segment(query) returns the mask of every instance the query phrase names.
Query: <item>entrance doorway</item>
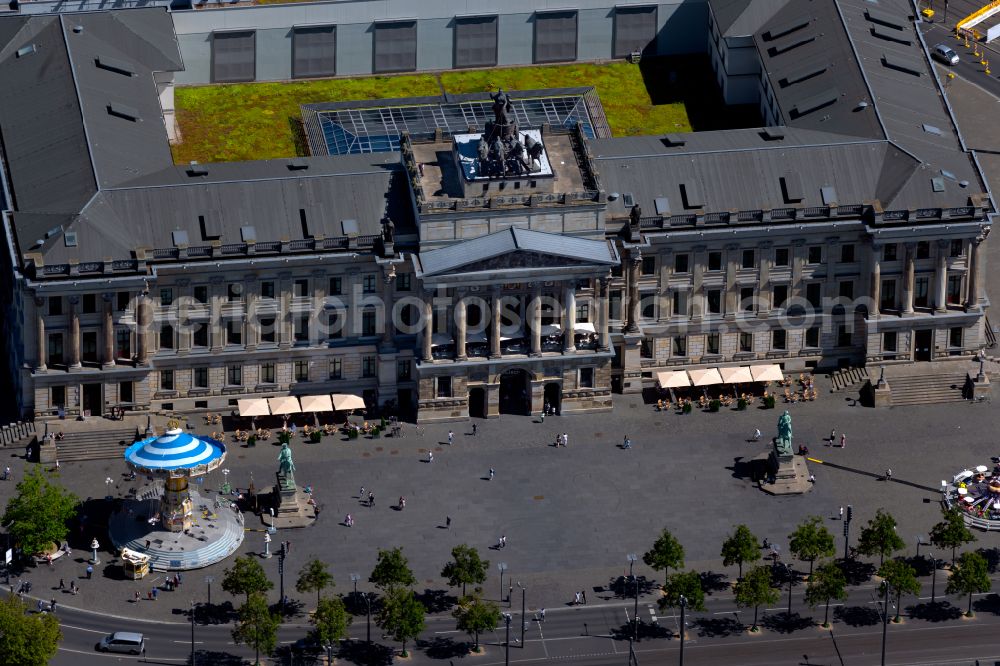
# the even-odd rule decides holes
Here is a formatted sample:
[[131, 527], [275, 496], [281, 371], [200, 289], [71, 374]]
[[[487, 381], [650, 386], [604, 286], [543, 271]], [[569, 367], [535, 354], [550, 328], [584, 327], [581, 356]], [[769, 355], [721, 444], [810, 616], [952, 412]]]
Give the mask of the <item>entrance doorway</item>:
[[483, 388], [472, 388], [469, 392], [469, 415], [473, 418], [487, 418], [487, 413], [486, 390]]
[[95, 416], [99, 416], [103, 415], [103, 405], [102, 384], [98, 383], [91, 383], [89, 384], [84, 384], [82, 388], [82, 405], [83, 413]]
[[914, 361], [932, 361], [933, 336], [933, 329], [914, 330]]
[[529, 374], [524, 369], [508, 369], [500, 376], [499, 399], [499, 408], [501, 413], [524, 415], [530, 415], [530, 391]]
[[404, 420], [412, 419], [413, 415], [413, 410], [412, 389], [407, 388], [403, 389], [397, 389], [397, 407], [396, 411], [398, 417]]
[[545, 385], [544, 392], [544, 401], [555, 414], [560, 414], [561, 388], [558, 383], [553, 382]]

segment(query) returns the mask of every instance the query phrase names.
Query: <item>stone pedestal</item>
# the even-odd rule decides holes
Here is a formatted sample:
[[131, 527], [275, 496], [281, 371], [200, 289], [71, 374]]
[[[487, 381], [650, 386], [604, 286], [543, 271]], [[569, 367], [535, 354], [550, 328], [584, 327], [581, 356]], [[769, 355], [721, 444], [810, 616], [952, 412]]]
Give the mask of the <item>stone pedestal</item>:
[[57, 450], [57, 446], [55, 440], [50, 437], [46, 438], [42, 437], [34, 445], [37, 451], [38, 457], [38, 463], [45, 465], [54, 465], [58, 459]]
[[991, 395], [991, 383], [989, 378], [985, 371], [977, 374], [968, 373], [967, 377], [968, 395], [969, 399], [978, 400], [983, 399]]
[[759, 481], [759, 487], [765, 492], [774, 495], [803, 494], [811, 490], [813, 484], [809, 482], [809, 470], [804, 456], [788, 455], [779, 455], [776, 450], [767, 454], [772, 478]]
[[892, 402], [891, 389], [887, 381], [883, 380], [872, 385], [873, 403], [874, 407], [878, 408], [883, 407], [892, 407]]
[[[268, 498], [262, 508], [262, 519], [265, 525], [281, 529], [304, 527], [311, 525], [315, 521], [317, 513], [315, 506], [309, 504], [310, 496], [288, 481], [282, 473], [276, 473], [277, 481], [275, 487], [263, 489], [262, 495]], [[274, 509], [274, 516], [271, 515], [270, 509]]]

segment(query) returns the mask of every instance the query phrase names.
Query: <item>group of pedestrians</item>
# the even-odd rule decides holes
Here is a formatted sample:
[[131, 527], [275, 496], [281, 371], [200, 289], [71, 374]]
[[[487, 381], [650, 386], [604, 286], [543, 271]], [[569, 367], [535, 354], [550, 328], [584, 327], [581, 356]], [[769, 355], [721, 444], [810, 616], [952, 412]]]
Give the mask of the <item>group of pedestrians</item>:
[[554, 445], [557, 448], [561, 446], [566, 448], [568, 445], [568, 434], [564, 432], [564, 433], [556, 435]]

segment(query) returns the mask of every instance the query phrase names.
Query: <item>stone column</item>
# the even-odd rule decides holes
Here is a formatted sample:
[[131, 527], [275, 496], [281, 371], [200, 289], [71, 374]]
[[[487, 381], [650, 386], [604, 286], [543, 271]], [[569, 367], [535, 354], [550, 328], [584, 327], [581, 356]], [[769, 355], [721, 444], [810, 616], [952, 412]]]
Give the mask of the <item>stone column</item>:
[[948, 241], [943, 240], [939, 240], [937, 244], [937, 261], [935, 299], [935, 311], [941, 313], [945, 312], [947, 308], [946, 297], [947, 299], [947, 273]]
[[501, 354], [501, 325], [502, 297], [499, 290], [495, 290], [492, 295], [491, 323], [490, 330], [490, 358], [500, 358]]
[[966, 309], [978, 308], [980, 302], [979, 271], [979, 260], [978, 256], [980, 243], [980, 238], [976, 238], [971, 241], [969, 249], [967, 298]]
[[433, 361], [432, 349], [433, 333], [433, 309], [432, 304], [433, 294], [433, 290], [425, 290], [423, 293], [424, 322], [422, 344], [422, 361], [429, 363]]
[[258, 279], [251, 278], [244, 281], [245, 289], [245, 320], [246, 324], [245, 331], [245, 347], [247, 351], [255, 351], [260, 339], [260, 318], [257, 312], [260, 295], [260, 283]]
[[769, 246], [758, 248], [759, 258], [759, 277], [757, 293], [758, 297], [758, 317], [767, 318], [772, 307], [772, 291], [769, 283], [770, 277], [770, 268], [772, 251]]
[[726, 245], [726, 268], [723, 312], [725, 317], [730, 318], [735, 317], [739, 310], [737, 280], [736, 280], [740, 257], [738, 256], [739, 250], [739, 246], [735, 244]]
[[563, 301], [564, 316], [563, 321], [565, 339], [564, 348], [564, 352], [575, 352], [575, 321], [576, 313], [575, 284], [571, 280], [566, 286]]
[[456, 353], [456, 360], [460, 361], [464, 361], [468, 358], [466, 345], [467, 343], [467, 305], [464, 298], [459, 298], [454, 306], [455, 310], [456, 331], [455, 335]]
[[35, 298], [36, 314], [36, 327], [37, 357], [35, 367], [35, 372], [45, 372], [47, 369], [47, 339], [43, 311], [45, 298]]
[[628, 305], [627, 318], [625, 330], [626, 333], [637, 333], [639, 329], [640, 308], [639, 285], [639, 272], [642, 260], [641, 253], [638, 249], [630, 249], [628, 255]]
[[903, 292], [903, 314], [913, 314], [914, 310], [913, 306], [915, 274], [914, 253], [914, 245], [908, 242], [905, 246], [905, 266]]
[[69, 352], [69, 367], [71, 371], [82, 367], [80, 349], [80, 329], [79, 316], [77, 307], [79, 302], [79, 296], [71, 296], [69, 299], [69, 317], [70, 321]]
[[542, 296], [541, 283], [536, 283], [531, 303], [531, 347], [530, 356], [541, 356], [541, 321], [542, 305], [541, 300]]
[[111, 292], [103, 294], [104, 304], [104, 320], [103, 324], [104, 340], [103, 368], [108, 368], [116, 365], [114, 353], [114, 340], [115, 336], [113, 314], [113, 300], [114, 296]]
[[878, 252], [879, 248], [873, 246], [872, 270], [871, 279], [871, 294], [873, 311], [871, 315], [877, 318], [880, 314], [881, 308], [881, 278], [880, 261]]
[[390, 350], [395, 348], [395, 330], [392, 320], [392, 309], [394, 298], [394, 288], [396, 276], [393, 264], [383, 268], [382, 303], [383, 304], [382, 339], [381, 344], [384, 350]]
[[136, 360], [139, 365], [146, 365], [148, 361], [149, 345], [149, 329], [150, 325], [148, 297], [141, 292], [137, 297], [135, 309], [136, 331]]
[[219, 292], [222, 286], [213, 282], [209, 288], [209, 341], [210, 351], [214, 353], [221, 352], [226, 345], [226, 329], [222, 315], [223, 300], [224, 296]]
[[599, 309], [600, 314], [599, 331], [599, 351], [610, 351], [610, 279], [605, 277], [598, 279], [599, 293], [597, 306]]
[[279, 347], [281, 349], [287, 349], [291, 347], [293, 338], [292, 305], [292, 282], [289, 278], [283, 277], [276, 282], [280, 290], [277, 300], [278, 310], [275, 316], [275, 324], [277, 328]]

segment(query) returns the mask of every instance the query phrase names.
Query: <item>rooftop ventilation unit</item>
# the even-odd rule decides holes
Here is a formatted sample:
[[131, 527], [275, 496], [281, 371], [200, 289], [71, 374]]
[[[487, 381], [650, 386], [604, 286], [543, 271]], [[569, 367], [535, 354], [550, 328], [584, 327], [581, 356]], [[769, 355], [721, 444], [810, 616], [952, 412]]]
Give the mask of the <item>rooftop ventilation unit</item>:
[[341, 221], [342, 233], [346, 236], [350, 237], [359, 235], [360, 231], [357, 220], [353, 219], [345, 219]]
[[801, 117], [830, 105], [836, 102], [840, 95], [837, 90], [831, 89], [826, 91], [810, 96], [796, 103], [791, 109], [791, 117], [796, 118]]
[[945, 186], [944, 179], [940, 177], [931, 177], [931, 183], [933, 192], [939, 193], [945, 191]]
[[764, 35], [765, 39], [769, 41], [776, 39], [796, 31], [807, 26], [812, 19], [804, 17], [799, 19], [794, 20], [783, 23], [768, 30]]
[[866, 18], [871, 22], [880, 24], [899, 31], [904, 30], [905, 26], [904, 22], [899, 18], [893, 14], [872, 8], [865, 8]]
[[800, 68], [788, 74], [778, 82], [784, 87], [810, 79], [826, 72], [828, 65], [812, 65]]
[[209, 172], [207, 167], [198, 163], [197, 161], [192, 161], [189, 165], [186, 171], [188, 175], [192, 177], [207, 176]]
[[78, 236], [76, 231], [67, 231], [64, 235], [64, 243], [66, 247], [78, 247]]
[[761, 133], [764, 139], [769, 141], [785, 139], [785, 128], [778, 126], [764, 127]]
[[821, 197], [824, 205], [831, 206], [837, 205], [837, 194], [835, 188], [832, 186], [823, 186], [821, 189]]
[[242, 226], [240, 230], [241, 236], [242, 241], [246, 243], [252, 242], [256, 242], [256, 232], [254, 226]]
[[189, 243], [188, 231], [184, 230], [173, 230], [171, 234], [173, 245], [178, 247], [183, 246], [187, 246]]
[[289, 161], [287, 166], [289, 170], [293, 171], [298, 170], [307, 170], [309, 167], [309, 163], [304, 159], [300, 158], [296, 158]]
[[19, 58], [27, 56], [32, 54], [36, 52], [38, 48], [36, 44], [30, 44], [20, 48], [16, 52], [16, 57]]
[[871, 27], [871, 33], [878, 38], [906, 45], [910, 45], [912, 43], [908, 36], [905, 33], [898, 30], [890, 30], [877, 25]]
[[784, 197], [786, 203], [796, 203], [800, 202], [804, 199], [804, 195], [801, 178], [797, 172], [786, 172], [781, 179]]
[[923, 71], [923, 63], [919, 61], [888, 54], [884, 53], [882, 57], [882, 62], [885, 67], [899, 71], [919, 77]]
[[133, 122], [137, 122], [142, 121], [138, 111], [132, 107], [118, 103], [112, 103], [107, 105], [107, 110], [109, 115], [124, 119]]
[[922, 124], [922, 129], [927, 133], [932, 134], [938, 136], [943, 136], [941, 129], [935, 126], [928, 124]]
[[45, 239], [51, 238], [59, 234], [63, 229], [62, 225], [58, 225], [52, 228], [45, 233]]
[[772, 46], [768, 51], [769, 55], [773, 57], [782, 54], [786, 53], [800, 46], [803, 46], [816, 40], [817, 35], [813, 33], [809, 33], [794, 38], [789, 42], [785, 44]]
[[132, 66], [124, 61], [99, 55], [95, 60], [95, 65], [101, 69], [118, 74], [130, 77], [135, 75]]
[[692, 178], [680, 184], [685, 208], [692, 209], [704, 207], [704, 198], [701, 193], [699, 184], [696, 179]]
[[669, 134], [664, 137], [662, 141], [665, 145], [669, 147], [684, 146], [686, 143], [687, 137], [682, 134]]

